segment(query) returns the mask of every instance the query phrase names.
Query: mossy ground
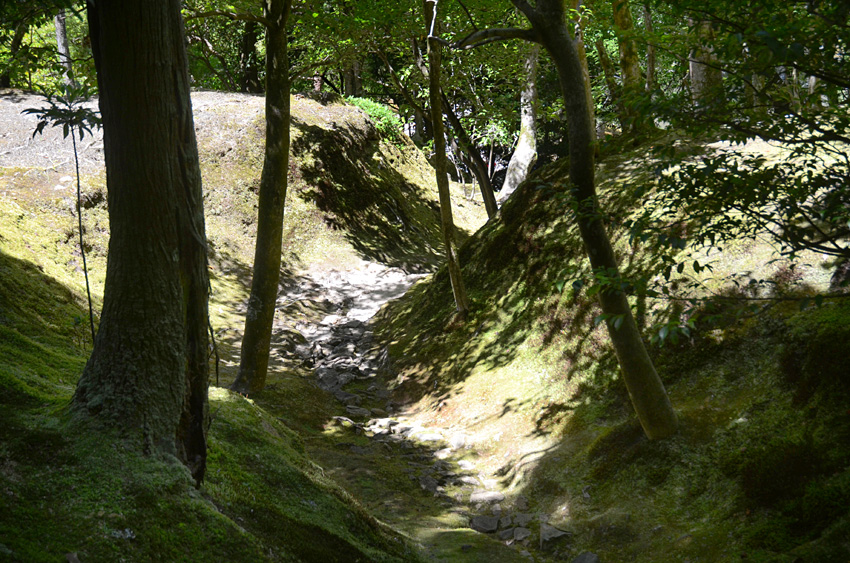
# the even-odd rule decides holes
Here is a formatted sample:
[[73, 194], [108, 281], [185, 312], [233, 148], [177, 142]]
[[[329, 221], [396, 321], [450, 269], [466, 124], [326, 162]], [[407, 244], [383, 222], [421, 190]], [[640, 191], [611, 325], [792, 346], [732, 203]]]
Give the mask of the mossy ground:
[[[377, 326], [395, 361], [394, 398], [405, 402], [420, 422], [466, 429], [487, 470], [498, 477], [509, 496], [523, 494], [554, 525], [571, 532], [570, 539], [549, 551], [548, 556], [567, 559], [589, 549], [606, 561], [843, 561], [848, 559], [850, 448], [847, 402], [846, 333], [850, 309], [843, 301], [800, 312], [796, 304], [776, 306], [750, 319], [729, 318], [681, 343], [653, 346], [651, 351], [682, 423], [678, 436], [654, 443], [645, 438], [632, 410], [604, 329], [593, 322], [599, 312], [593, 300], [571, 285], [587, 268], [564, 188], [566, 164], [556, 164], [542, 170], [502, 208], [500, 219], [485, 226], [460, 250], [463, 271], [472, 302], [471, 317], [462, 325], [454, 319], [449, 282], [444, 270], [414, 287], [405, 297], [383, 310]], [[623, 269], [630, 277], [658, 271], [661, 259], [630, 243], [622, 226], [635, 204], [632, 188], [651, 181], [652, 165], [644, 149], [605, 158], [599, 171], [604, 206]], [[776, 265], [766, 265], [768, 250], [757, 244], [743, 242], [732, 252], [716, 256], [714, 276], [747, 270], [764, 279], [776, 274]], [[670, 318], [671, 305], [662, 301], [647, 306], [649, 322]], [[800, 292], [824, 286], [823, 272], [813, 267]]]

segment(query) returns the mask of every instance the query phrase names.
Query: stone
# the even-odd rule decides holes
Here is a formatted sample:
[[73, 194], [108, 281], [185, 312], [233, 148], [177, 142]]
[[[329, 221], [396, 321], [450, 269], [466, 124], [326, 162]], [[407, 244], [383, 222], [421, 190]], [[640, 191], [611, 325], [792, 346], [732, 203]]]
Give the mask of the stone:
[[452, 449], [455, 450], [463, 448], [466, 445], [467, 439], [465, 435], [461, 433], [454, 433], [449, 440], [449, 444]]
[[362, 401], [362, 397], [356, 394], [349, 393], [342, 390], [338, 390], [334, 392], [335, 398], [341, 402], [346, 405], [352, 405], [359, 406]]
[[451, 454], [452, 453], [451, 449], [447, 448], [443, 448], [445, 449], [441, 449], [434, 452], [434, 457], [441, 460], [448, 458]]
[[514, 533], [514, 541], [523, 541], [531, 536], [531, 532], [529, 529], [522, 527], [517, 527], [513, 529]]
[[500, 502], [505, 498], [504, 494], [496, 491], [476, 490], [471, 494], [470, 503], [475, 504], [480, 503], [484, 503], [488, 504]]
[[500, 518], [499, 522], [499, 526], [501, 529], [505, 529], [510, 528], [513, 522], [513, 519], [511, 515], [505, 515]]
[[514, 515], [514, 521], [517, 525], [522, 527], [526, 526], [532, 522], [534, 518], [534, 515], [527, 513], [518, 513]]
[[599, 557], [595, 554], [591, 552], [583, 552], [574, 559], [573, 559], [572, 563], [600, 563]]
[[398, 422], [390, 418], [379, 418], [370, 421], [369, 425], [374, 427], [383, 428], [387, 429], [398, 424]]
[[353, 405], [346, 406], [346, 411], [352, 416], [359, 417], [363, 418], [371, 416], [372, 412], [368, 409]]
[[498, 534], [499, 539], [505, 541], [514, 540], [514, 528], [509, 529], [501, 530]]
[[471, 461], [465, 460], [460, 460], [458, 463], [459, 468], [466, 471], [470, 471], [470, 470], [474, 469], [474, 465]]
[[78, 557], [76, 553], [66, 553], [65, 556], [67, 563], [80, 563], [80, 559]]
[[420, 486], [425, 490], [433, 493], [437, 491], [438, 483], [436, 479], [429, 475], [422, 475], [419, 479]]
[[526, 511], [529, 507], [529, 503], [528, 499], [524, 496], [520, 495], [515, 499], [513, 506], [515, 510], [520, 511]]
[[476, 478], [472, 476], [461, 476], [459, 480], [463, 483], [469, 485], [476, 486], [480, 486], [480, 483], [477, 478]]
[[540, 548], [542, 549], [545, 543], [567, 536], [569, 533], [563, 530], [561, 530], [543, 522], [540, 523]]
[[319, 387], [328, 390], [335, 389], [341, 386], [339, 381], [340, 381], [339, 373], [335, 370], [330, 368], [320, 367], [315, 372]]
[[491, 516], [484, 516], [480, 515], [472, 518], [470, 522], [470, 528], [481, 533], [490, 533], [495, 532], [498, 528], [498, 518]]
[[389, 413], [383, 409], [377, 407], [371, 409], [372, 414], [376, 416], [385, 416]]
[[443, 440], [443, 436], [437, 432], [429, 431], [422, 431], [418, 432], [410, 433], [409, 438], [420, 441], [425, 442], [435, 442]]
[[352, 420], [346, 417], [340, 416], [335, 416], [331, 419], [335, 424], [344, 427], [352, 427], [356, 425]]

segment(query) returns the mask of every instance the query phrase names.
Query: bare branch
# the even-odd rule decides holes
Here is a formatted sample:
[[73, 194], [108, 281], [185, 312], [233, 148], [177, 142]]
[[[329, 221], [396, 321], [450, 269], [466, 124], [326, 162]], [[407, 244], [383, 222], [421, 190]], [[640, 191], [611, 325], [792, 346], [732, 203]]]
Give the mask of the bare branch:
[[493, 42], [514, 39], [521, 39], [527, 41], [539, 43], [540, 40], [537, 34], [531, 29], [507, 28], [489, 28], [475, 31], [451, 45], [452, 48], [463, 50], [469, 50]]
[[475, 31], [478, 31], [478, 28], [470, 12], [462, 0], [457, 0], [458, 2], [466, 13], [470, 23]]

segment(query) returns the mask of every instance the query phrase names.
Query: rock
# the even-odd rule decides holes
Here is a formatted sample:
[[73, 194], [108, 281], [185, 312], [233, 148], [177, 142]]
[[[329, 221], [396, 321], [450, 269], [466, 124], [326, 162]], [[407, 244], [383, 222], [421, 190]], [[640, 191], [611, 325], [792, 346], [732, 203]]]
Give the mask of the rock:
[[509, 529], [501, 530], [498, 534], [499, 539], [504, 541], [513, 540], [514, 538], [514, 528]]
[[383, 409], [377, 407], [371, 409], [372, 414], [376, 416], [385, 416], [389, 413]]
[[329, 315], [323, 318], [319, 323], [326, 326], [335, 325], [343, 318], [339, 315], [334, 315]]
[[472, 476], [461, 476], [459, 480], [463, 483], [469, 485], [476, 486], [480, 486], [480, 483], [477, 478], [476, 478]]
[[443, 448], [445, 449], [441, 449], [434, 452], [434, 457], [441, 460], [448, 458], [451, 454], [451, 449], [447, 448]]
[[531, 536], [531, 532], [529, 529], [522, 527], [515, 527], [514, 530], [514, 541], [523, 541]]
[[419, 480], [420, 485], [423, 489], [433, 493], [437, 491], [438, 483], [436, 479], [429, 475], [422, 475]]
[[600, 563], [599, 557], [595, 554], [591, 552], [583, 552], [574, 559], [573, 559], [572, 563]]
[[369, 425], [372, 426], [387, 429], [392, 427], [398, 424], [398, 421], [394, 420], [390, 418], [380, 418], [369, 421]]
[[454, 433], [449, 440], [449, 444], [451, 449], [455, 450], [463, 448], [467, 444], [467, 439], [465, 435], [461, 433]]
[[513, 506], [515, 510], [520, 511], [526, 511], [529, 507], [529, 503], [528, 499], [524, 496], [518, 496], [514, 502]]
[[371, 416], [371, 411], [365, 408], [353, 405], [346, 405], [346, 411], [352, 416], [364, 418]]
[[514, 515], [514, 523], [522, 527], [526, 526], [533, 521], [534, 517], [532, 514], [526, 513], [518, 513]]
[[67, 563], [80, 563], [80, 561], [76, 553], [66, 553], [65, 556]]
[[323, 367], [319, 367], [315, 372], [319, 387], [328, 390], [337, 388], [341, 386], [339, 382], [340, 380], [339, 373], [334, 369]]
[[470, 471], [470, 470], [474, 469], [474, 464], [471, 462], [467, 460], [460, 460], [458, 463], [459, 468], [466, 471]]
[[474, 516], [470, 522], [470, 528], [481, 533], [490, 533], [495, 532], [498, 528], [498, 518], [491, 516]]
[[357, 425], [350, 419], [346, 417], [340, 416], [334, 416], [332, 419], [333, 423], [340, 426], [348, 428], [349, 427], [353, 427]]
[[342, 390], [338, 390], [334, 392], [334, 397], [341, 402], [346, 405], [352, 405], [359, 406], [362, 401], [362, 397], [356, 394], [349, 393]]
[[510, 528], [513, 522], [513, 519], [511, 515], [505, 515], [500, 518], [499, 522], [499, 526], [501, 529], [505, 529]]
[[488, 504], [500, 502], [505, 498], [504, 494], [496, 491], [476, 490], [470, 495], [470, 503], [475, 504], [480, 503], [484, 503]]
[[554, 527], [548, 524], [541, 522], [540, 527], [540, 547], [542, 550], [547, 541], [548, 543], [568, 535], [569, 533]]

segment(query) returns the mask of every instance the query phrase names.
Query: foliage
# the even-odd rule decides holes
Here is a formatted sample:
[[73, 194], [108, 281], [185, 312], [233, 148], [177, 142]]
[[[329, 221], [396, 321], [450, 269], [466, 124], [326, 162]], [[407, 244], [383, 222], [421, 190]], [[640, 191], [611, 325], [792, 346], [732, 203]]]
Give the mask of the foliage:
[[401, 140], [403, 133], [403, 125], [402, 121], [396, 112], [388, 106], [371, 100], [366, 98], [352, 97], [347, 97], [347, 101], [366, 112], [375, 124], [379, 132], [383, 137], [396, 142]]

